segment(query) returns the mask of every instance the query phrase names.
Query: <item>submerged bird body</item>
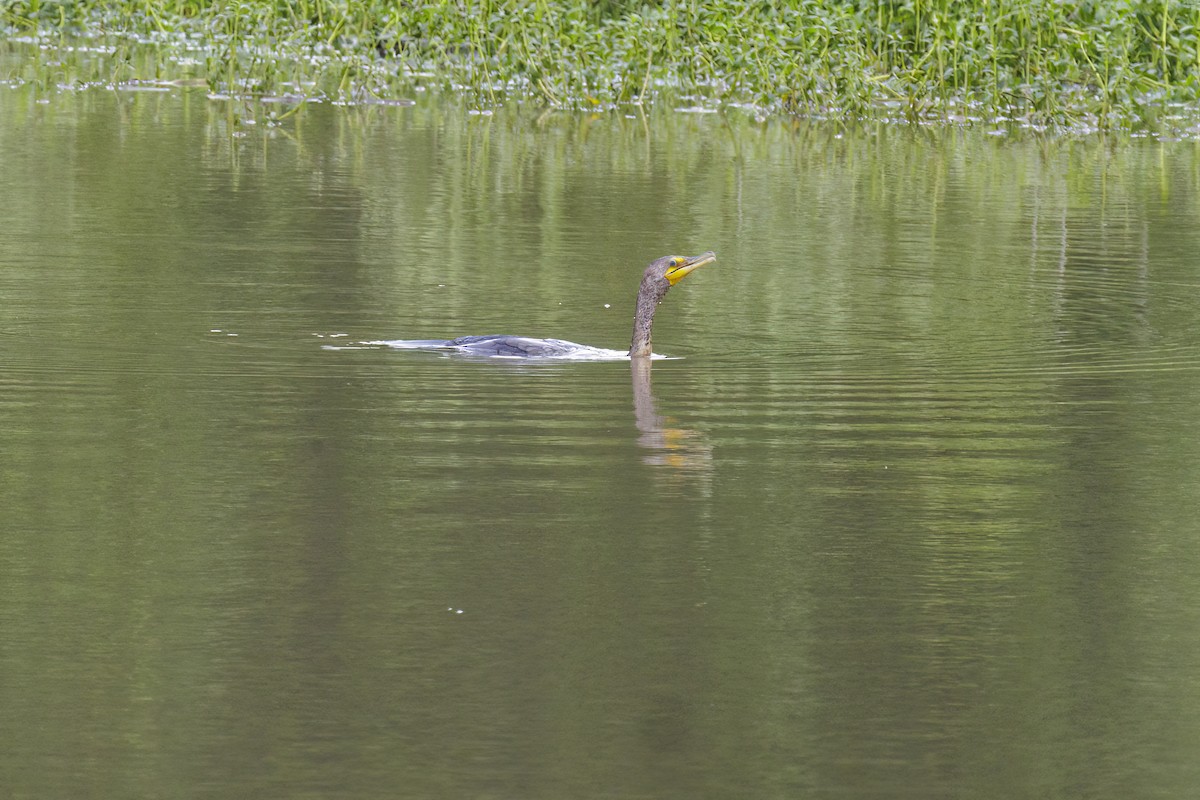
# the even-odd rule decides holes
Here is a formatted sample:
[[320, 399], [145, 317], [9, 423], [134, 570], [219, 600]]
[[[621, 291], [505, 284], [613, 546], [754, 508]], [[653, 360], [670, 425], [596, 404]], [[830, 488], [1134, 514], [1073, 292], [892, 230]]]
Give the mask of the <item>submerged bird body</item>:
[[668, 256], [653, 261], [644, 271], [637, 298], [631, 343], [628, 353], [592, 347], [558, 339], [544, 339], [506, 335], [465, 336], [450, 340], [406, 340], [387, 342], [391, 346], [404, 349], [440, 349], [481, 357], [522, 358], [592, 358], [600, 359], [649, 357], [651, 353], [651, 335], [655, 312], [670, 288], [695, 269], [716, 260], [715, 253], [710, 251], [694, 257]]
[[526, 358], [551, 358], [568, 356], [586, 346], [560, 339], [541, 339], [508, 335], [463, 336], [444, 343], [446, 347], [485, 356]]

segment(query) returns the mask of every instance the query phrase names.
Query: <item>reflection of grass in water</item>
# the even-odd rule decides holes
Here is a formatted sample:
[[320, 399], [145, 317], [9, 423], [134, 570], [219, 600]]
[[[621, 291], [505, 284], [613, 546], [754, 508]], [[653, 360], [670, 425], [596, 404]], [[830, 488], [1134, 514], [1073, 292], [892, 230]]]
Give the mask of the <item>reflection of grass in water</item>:
[[1199, 5], [1148, 0], [1070, 4], [1040, 0], [998, 0], [988, 3], [915, 0], [858, 4], [820, 0], [794, 4], [716, 0], [643, 4], [625, 1], [476, 0], [464, 3], [343, 3], [321, 0], [211, 4], [189, 0], [152, 3], [28, 2], [5, 5], [3, 23], [18, 30], [69, 31], [123, 30], [156, 37], [169, 51], [196, 45], [165, 33], [200, 33], [205, 43], [203, 73], [215, 91], [276, 93], [296, 85], [337, 98], [383, 92], [421, 72], [433, 72], [480, 103], [493, 103], [503, 96], [531, 97], [554, 106], [590, 108], [642, 102], [666, 95], [698, 105], [738, 102], [760, 111], [833, 116], [893, 116], [911, 119], [1020, 117], [1030, 123], [1099, 127], [1161, 124], [1166, 101], [1193, 102], [1200, 88]]

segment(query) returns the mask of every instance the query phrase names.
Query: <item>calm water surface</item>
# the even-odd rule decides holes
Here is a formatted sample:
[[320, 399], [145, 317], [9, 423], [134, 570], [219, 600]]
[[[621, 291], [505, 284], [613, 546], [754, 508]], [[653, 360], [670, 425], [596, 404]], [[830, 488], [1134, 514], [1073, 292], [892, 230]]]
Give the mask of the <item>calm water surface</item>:
[[[647, 119], [502, 111], [488, 118], [421, 96], [414, 108], [308, 108], [271, 127], [261, 105], [210, 100], [202, 90], [57, 92], [16, 81], [0, 87], [0, 465], [0, 779], [10, 797], [683, 798], [1179, 798], [1200, 786], [1200, 154], [1196, 143], [1017, 142], [977, 133], [880, 127], [850, 130], [658, 111]], [[721, 259], [675, 288], [660, 310], [652, 372], [621, 363], [492, 363], [358, 345], [377, 340], [507, 332], [626, 347], [639, 272], [654, 256], [715, 249]]]

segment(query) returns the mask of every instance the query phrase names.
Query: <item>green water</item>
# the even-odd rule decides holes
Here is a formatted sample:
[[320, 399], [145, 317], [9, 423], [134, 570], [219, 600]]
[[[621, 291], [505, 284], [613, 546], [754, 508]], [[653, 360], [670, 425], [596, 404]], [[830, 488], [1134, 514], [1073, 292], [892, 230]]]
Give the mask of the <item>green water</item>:
[[[9, 797], [628, 798], [1179, 798], [1200, 784], [1200, 298], [1200, 144], [1004, 139], [980, 133], [890, 126], [848, 129], [674, 112], [586, 117], [511, 108], [485, 117], [422, 94], [413, 108], [311, 106], [270, 127], [256, 102], [210, 100], [202, 89], [51, 91], [19, 80], [0, 87], [0, 778]], [[625, 348], [639, 272], [655, 256], [712, 249], [720, 259], [675, 288], [659, 310], [652, 373], [621, 362], [525, 364], [467, 361], [358, 343], [504, 332]]]

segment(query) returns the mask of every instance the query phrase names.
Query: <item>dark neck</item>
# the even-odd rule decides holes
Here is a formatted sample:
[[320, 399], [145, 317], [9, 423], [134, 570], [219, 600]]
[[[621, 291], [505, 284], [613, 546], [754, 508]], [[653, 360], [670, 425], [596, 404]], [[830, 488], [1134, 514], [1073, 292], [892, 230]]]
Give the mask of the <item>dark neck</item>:
[[652, 352], [651, 338], [654, 314], [665, 293], [660, 291], [658, 287], [652, 279], [647, 278], [643, 280], [638, 294], [633, 329], [633, 333], [629, 355], [633, 357], [649, 357]]

